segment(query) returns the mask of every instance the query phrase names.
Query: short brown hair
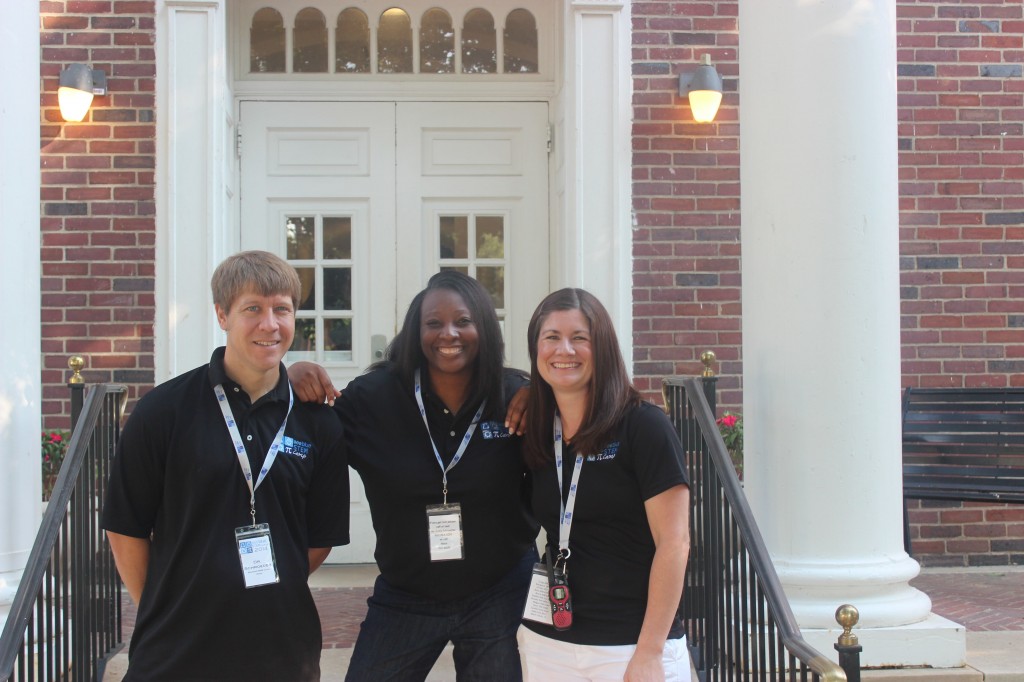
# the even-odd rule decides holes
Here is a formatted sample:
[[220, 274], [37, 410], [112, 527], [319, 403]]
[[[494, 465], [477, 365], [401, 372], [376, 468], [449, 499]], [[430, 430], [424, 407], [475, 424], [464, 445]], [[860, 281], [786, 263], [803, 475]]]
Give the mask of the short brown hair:
[[283, 294], [290, 296], [294, 306], [298, 308], [302, 290], [301, 283], [295, 268], [278, 256], [266, 251], [251, 250], [237, 253], [224, 260], [216, 269], [211, 279], [211, 289], [214, 303], [227, 311], [238, 296], [251, 289], [261, 296], [268, 296]]

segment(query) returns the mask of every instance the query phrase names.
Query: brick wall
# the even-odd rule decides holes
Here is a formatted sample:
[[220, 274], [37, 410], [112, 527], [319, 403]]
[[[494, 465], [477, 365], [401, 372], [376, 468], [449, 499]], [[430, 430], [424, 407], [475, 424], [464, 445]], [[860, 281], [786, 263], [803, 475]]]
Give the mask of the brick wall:
[[[904, 385], [1024, 385], [1024, 57], [1022, 5], [1019, 0], [976, 2], [898, 0], [899, 120], [903, 337]], [[154, 60], [153, 1], [41, 1], [42, 246], [44, 417], [48, 429], [64, 425], [68, 355], [88, 356], [87, 381], [127, 382], [135, 395], [153, 382], [154, 257]], [[663, 375], [698, 373], [700, 352], [709, 348], [719, 356], [720, 406], [735, 409], [741, 405], [738, 35], [736, 0], [655, 0], [633, 3], [634, 162], [634, 362], [638, 385], [652, 397], [658, 396]], [[979, 545], [946, 541], [940, 550], [928, 525], [932, 511], [915, 511], [916, 552], [925, 564], [933, 552], [945, 552], [941, 561], [979, 562], [994, 554], [1019, 564], [1024, 542], [1020, 519], [1001, 521], [1009, 509], [984, 510], [983, 532], [947, 510], [941, 532], [969, 538], [1003, 524], [1007, 533], [999, 550], [978, 554]], [[80, 61], [107, 70], [110, 95], [98, 99], [82, 124], [64, 124], [56, 109], [56, 82], [62, 66]], [[723, 106], [714, 124], [695, 124], [677, 92], [678, 71], [708, 53], [726, 82]]]
[[903, 354], [904, 385], [921, 386], [1024, 386], [1024, 116], [1022, 66], [1024, 59], [1024, 22], [1020, 0], [980, 3], [904, 2], [899, 3], [898, 59]]
[[[1024, 23], [1021, 0], [971, 2], [897, 0], [898, 47], [900, 214], [903, 386], [1024, 386]], [[736, 409], [742, 404], [740, 343], [738, 54], [736, 1], [681, 2], [665, 0], [633, 3], [634, 161], [633, 205], [637, 224], [634, 240], [634, 335], [636, 383], [652, 398], [659, 399], [661, 377], [698, 372], [700, 351], [711, 349], [720, 357], [720, 408]], [[1024, 509], [953, 504], [919, 510], [911, 501], [915, 555], [926, 564], [1024, 563]], [[714, 124], [694, 124], [686, 103], [677, 97], [676, 75], [707, 51], [726, 82], [723, 106]]]
[[925, 566], [991, 566], [1024, 565], [1024, 504], [989, 505], [985, 503], [919, 500], [908, 500], [908, 507], [914, 556]]
[[[44, 428], [67, 428], [67, 360], [76, 353], [88, 359], [84, 375], [88, 383], [113, 382], [129, 384], [131, 398], [153, 381], [154, 264], [155, 260], [154, 185], [155, 152], [154, 95], [154, 1], [41, 1], [41, 221], [43, 408]], [[95, 98], [90, 112], [81, 123], [65, 123], [59, 113], [56, 93], [59, 75], [67, 63], [81, 62], [107, 72], [108, 96]]]
[[[955, 3], [900, 0], [898, 7], [898, 55], [903, 384], [917, 386], [1024, 386], [1024, 77], [1024, 8], [1018, 0]], [[924, 565], [1024, 565], [1024, 505], [986, 505], [979, 503], [908, 501], [914, 555]]]
[[[634, 368], [637, 386], [650, 397], [660, 400], [661, 380], [665, 376], [698, 374], [701, 368], [700, 355], [706, 349], [717, 354], [721, 406], [740, 405], [740, 225], [737, 2], [634, 2], [633, 3], [633, 206], [636, 223], [633, 242], [634, 270]], [[694, 123], [687, 101], [677, 95], [680, 69], [696, 66], [702, 54], [709, 54], [724, 81], [723, 103], [713, 124]]]

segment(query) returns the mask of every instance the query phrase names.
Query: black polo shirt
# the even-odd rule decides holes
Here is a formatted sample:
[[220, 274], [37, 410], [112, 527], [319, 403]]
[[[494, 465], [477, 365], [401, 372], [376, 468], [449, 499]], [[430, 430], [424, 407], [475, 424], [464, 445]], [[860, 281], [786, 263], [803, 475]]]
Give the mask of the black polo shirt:
[[212, 386], [222, 383], [256, 477], [288, 409], [288, 383], [283, 364], [278, 387], [251, 405], [248, 395], [223, 373], [223, 347], [214, 352], [211, 363], [155, 387], [139, 401], [125, 425], [117, 447], [103, 519], [103, 528], [131, 537], [152, 537], [150, 562], [129, 653], [128, 680], [319, 680], [321, 633], [319, 618], [308, 587], [308, 548], [348, 544], [349, 502], [348, 473], [340, 423], [327, 407], [295, 401], [286, 426], [284, 445], [256, 493], [256, 523], [269, 523], [280, 583], [245, 589], [233, 529], [251, 524], [249, 492]]
[[[448, 502], [461, 504], [465, 559], [431, 563], [428, 542], [426, 507], [442, 503], [442, 474], [415, 399], [412, 384], [405, 385], [391, 368], [378, 368], [351, 381], [335, 404], [345, 429], [350, 464], [362, 478], [377, 539], [375, 557], [382, 576], [393, 588], [443, 601], [469, 596], [492, 586], [511, 570], [535, 540], [537, 527], [528, 510], [528, 481], [520, 452], [520, 438], [509, 434], [504, 427], [505, 405], [487, 411], [459, 462], [448, 473]], [[458, 414], [451, 414], [432, 393], [427, 372], [423, 371], [424, 405], [438, 451], [446, 464], [451, 461], [479, 405], [465, 405]], [[525, 381], [521, 374], [506, 369], [505, 386], [506, 402]]]
[[[572, 643], [604, 646], [636, 644], [646, 611], [649, 580], [655, 547], [643, 502], [679, 484], [687, 484], [682, 446], [667, 415], [654, 405], [644, 403], [630, 411], [619, 426], [617, 439], [596, 454], [587, 454], [580, 473], [569, 541], [570, 555], [567, 564], [567, 577], [573, 600], [573, 626], [564, 632], [533, 621], [523, 621], [526, 627], [545, 636]], [[554, 461], [534, 472], [533, 507], [556, 552], [559, 538], [559, 492], [563, 500], [567, 498], [576, 454], [569, 445], [563, 453], [563, 489], [559, 491]], [[677, 615], [668, 638], [679, 638], [684, 634], [681, 622]]]

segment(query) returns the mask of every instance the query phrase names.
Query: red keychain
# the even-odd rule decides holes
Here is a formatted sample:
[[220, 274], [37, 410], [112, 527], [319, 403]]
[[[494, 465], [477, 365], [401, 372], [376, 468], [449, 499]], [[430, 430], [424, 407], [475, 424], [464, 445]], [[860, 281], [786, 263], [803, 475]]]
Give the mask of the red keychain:
[[549, 600], [551, 604], [552, 612], [552, 622], [555, 629], [561, 631], [569, 629], [572, 624], [572, 612], [570, 592], [568, 587], [564, 580], [558, 581], [556, 578], [556, 583], [549, 588]]
[[571, 595], [567, 581], [567, 575], [565, 571], [566, 560], [569, 554], [569, 549], [559, 553], [557, 560], [553, 561], [550, 547], [548, 553], [550, 569], [549, 580], [549, 600], [552, 611], [552, 623], [556, 630], [563, 631], [569, 629], [572, 624], [572, 612]]

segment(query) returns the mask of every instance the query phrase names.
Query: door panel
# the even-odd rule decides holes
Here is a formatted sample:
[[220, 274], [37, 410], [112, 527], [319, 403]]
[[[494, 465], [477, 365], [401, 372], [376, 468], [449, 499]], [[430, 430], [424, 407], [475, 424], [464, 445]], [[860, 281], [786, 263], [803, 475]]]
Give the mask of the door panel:
[[342, 387], [372, 362], [371, 335], [393, 336], [395, 325], [395, 160], [393, 103], [345, 103], [241, 102], [241, 120], [243, 136], [241, 239], [242, 249], [265, 249], [281, 255], [296, 267], [303, 282], [303, 300], [297, 313], [296, 340], [285, 361], [313, 360], [328, 368], [337, 386]]
[[[511, 365], [524, 369], [529, 367], [525, 330], [535, 306], [548, 291], [548, 212], [547, 103], [524, 103], [423, 102], [398, 104], [397, 144], [401, 161], [398, 170], [398, 224], [419, 226], [415, 232], [400, 235], [397, 255], [399, 264], [398, 294], [400, 305], [421, 289], [427, 276], [444, 268], [457, 268], [480, 279], [491, 291], [505, 332], [506, 356]], [[452, 235], [465, 233], [466, 249], [454, 253]]]
[[[412, 297], [422, 289], [430, 275], [444, 268], [459, 269], [479, 279], [491, 293], [505, 332], [507, 358], [513, 366], [528, 369], [525, 330], [534, 307], [548, 290], [547, 105], [542, 103], [241, 102], [239, 118], [243, 132], [241, 170], [241, 248], [276, 252], [295, 266], [303, 283], [295, 341], [285, 361], [312, 360], [326, 367], [339, 388], [380, 357], [384, 345], [392, 339]], [[331, 551], [330, 563], [371, 562], [375, 538], [360, 480], [352, 476], [351, 545]]]
[[[394, 189], [395, 185], [394, 103], [343, 103], [242, 102], [241, 243], [242, 249], [264, 249], [281, 255], [297, 268], [303, 283], [302, 301], [296, 315], [296, 336], [285, 361], [314, 360], [327, 368], [336, 386], [343, 387], [373, 362], [371, 337], [392, 337], [396, 326]], [[350, 477], [350, 545], [332, 550], [329, 563], [372, 563], [375, 538], [363, 487], [357, 474]]]

